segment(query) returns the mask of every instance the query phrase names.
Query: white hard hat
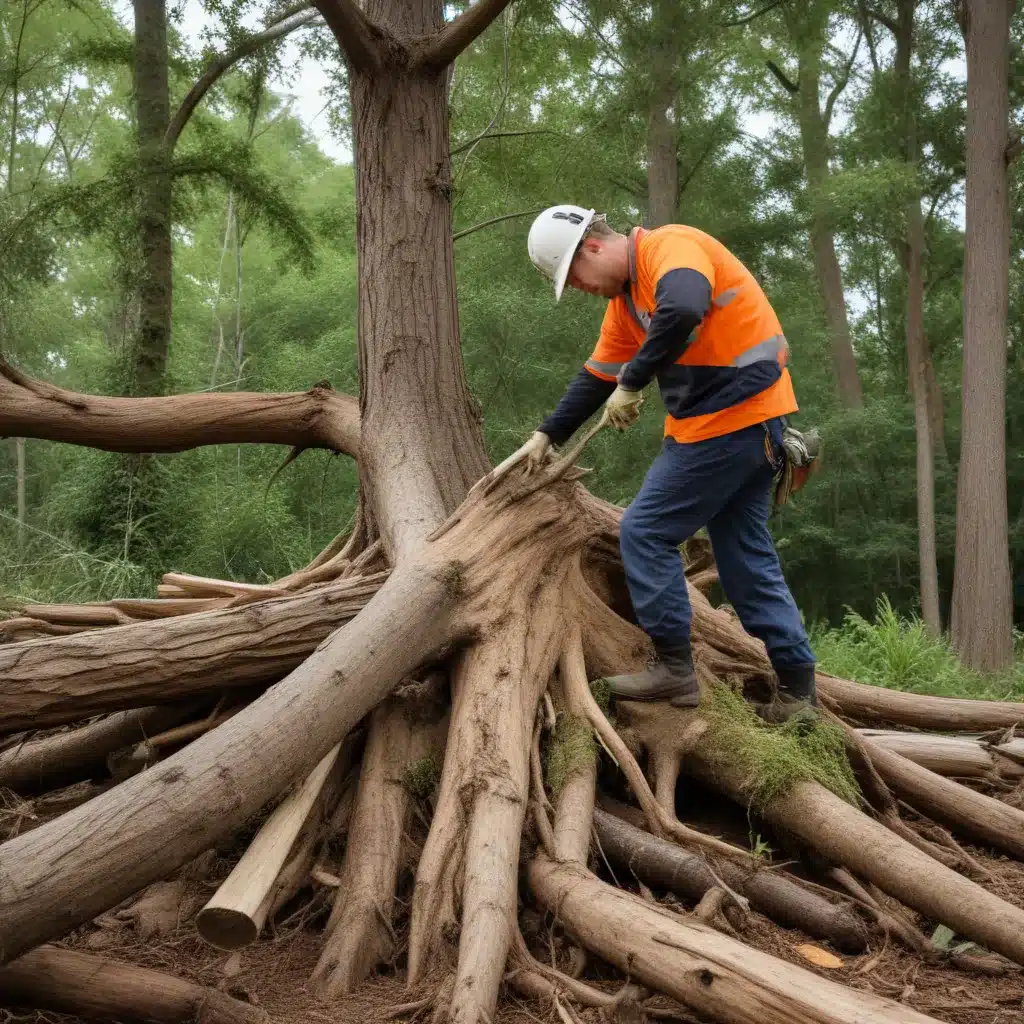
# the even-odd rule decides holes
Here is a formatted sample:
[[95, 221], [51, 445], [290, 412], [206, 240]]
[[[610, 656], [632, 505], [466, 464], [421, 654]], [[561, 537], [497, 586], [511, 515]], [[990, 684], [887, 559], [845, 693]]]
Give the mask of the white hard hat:
[[566, 204], [551, 207], [543, 211], [533, 222], [528, 237], [529, 256], [535, 267], [554, 282], [556, 301], [560, 299], [576, 250], [594, 218], [595, 210], [588, 210], [578, 206]]

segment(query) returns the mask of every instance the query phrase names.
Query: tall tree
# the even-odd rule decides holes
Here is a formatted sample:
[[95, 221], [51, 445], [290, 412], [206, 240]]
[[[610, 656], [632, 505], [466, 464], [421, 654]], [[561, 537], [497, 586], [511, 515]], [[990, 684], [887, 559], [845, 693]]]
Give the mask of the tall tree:
[[806, 3], [781, 5], [783, 23], [797, 61], [797, 73], [795, 81], [772, 59], [766, 65], [788, 94], [793, 115], [799, 127], [810, 209], [810, 239], [816, 277], [823, 304], [831, 342], [834, 371], [840, 401], [846, 408], [863, 406], [863, 391], [852, 344], [848, 314], [828, 197], [831, 148], [829, 133], [836, 103], [847, 86], [861, 38], [844, 64], [834, 71], [832, 86], [822, 106], [821, 93], [826, 66], [825, 55], [832, 4], [826, 0], [810, 0]]
[[896, 44], [893, 65], [897, 97], [900, 111], [898, 136], [900, 155], [907, 168], [910, 182], [906, 204], [904, 237], [897, 245], [906, 276], [906, 302], [905, 323], [907, 370], [914, 411], [916, 447], [916, 480], [921, 616], [932, 635], [938, 635], [941, 629], [936, 541], [934, 463], [937, 439], [934, 406], [937, 390], [924, 331], [924, 284], [923, 265], [925, 240], [918, 167], [919, 155], [917, 105], [918, 101], [912, 73], [917, 0], [897, 0], [897, 15], [894, 20], [880, 10], [861, 5], [862, 13], [886, 26], [892, 33]]
[[951, 626], [953, 641], [965, 666], [981, 671], [999, 670], [1013, 662], [1012, 591], [1008, 538], [1005, 415], [1005, 385], [1009, 275], [1010, 218], [1007, 168], [1009, 101], [1009, 34], [1015, 0], [963, 0], [958, 11], [965, 41], [967, 64], [966, 219], [963, 285], [963, 375], [961, 452], [957, 486], [956, 553]]

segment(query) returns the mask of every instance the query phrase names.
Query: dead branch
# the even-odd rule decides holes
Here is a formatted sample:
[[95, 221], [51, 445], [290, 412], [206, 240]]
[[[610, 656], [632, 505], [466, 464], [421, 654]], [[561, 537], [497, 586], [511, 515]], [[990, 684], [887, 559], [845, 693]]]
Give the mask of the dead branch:
[[211, 392], [151, 398], [116, 398], [78, 394], [26, 376], [0, 357], [0, 436], [28, 436], [119, 452], [176, 452], [212, 444], [239, 443], [268, 443], [322, 448], [358, 457], [359, 419], [357, 400], [320, 384], [306, 392], [270, 394], [246, 392], [218, 393]]

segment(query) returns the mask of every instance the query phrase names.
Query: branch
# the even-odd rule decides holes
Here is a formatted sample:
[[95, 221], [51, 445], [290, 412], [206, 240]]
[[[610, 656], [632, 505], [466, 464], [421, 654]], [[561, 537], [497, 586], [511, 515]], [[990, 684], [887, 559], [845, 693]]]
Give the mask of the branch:
[[898, 33], [899, 29], [897, 22], [877, 9], [867, 6], [867, 4], [860, 5], [862, 13], [866, 16], [878, 22], [886, 27], [891, 32], [895, 35]]
[[737, 20], [720, 23], [720, 28], [735, 27], [746, 25], [769, 13], [781, 4], [784, 0], [773, 0], [764, 7], [748, 15]]
[[448, 24], [431, 38], [415, 63], [415, 67], [425, 67], [440, 71], [454, 61], [508, 6], [511, 0], [477, 0], [477, 2]]
[[320, 15], [309, 3], [303, 3], [297, 11], [293, 11], [261, 32], [246, 39], [233, 50], [214, 58], [199, 79], [192, 87], [182, 102], [168, 126], [163, 142], [168, 152], [173, 150], [187, 122], [205, 95], [222, 76], [235, 65], [267, 44], [285, 36], [297, 29], [312, 22]]
[[207, 445], [229, 443], [273, 443], [310, 448], [323, 448], [357, 457], [359, 445], [359, 416], [357, 399], [336, 392], [323, 382], [304, 393], [198, 393], [152, 398], [115, 398], [71, 392], [30, 377], [0, 358], [0, 436], [43, 438], [110, 451], [129, 452], [176, 452]]
[[852, 69], [855, 62], [864, 33], [860, 27], [853, 49], [840, 77], [836, 82], [827, 99], [823, 119], [827, 131], [831, 121], [834, 105], [838, 98], [848, 85]]
[[374, 28], [353, 0], [313, 0], [335, 37], [343, 54], [352, 69], [359, 71], [373, 70], [380, 65], [380, 52], [374, 36]]
[[543, 211], [544, 207], [542, 207], [494, 217], [454, 233], [452, 237], [454, 241], [473, 233], [486, 227], [497, 223], [514, 219], [538, 214]]
[[543, 134], [560, 135], [562, 134], [551, 129], [534, 129], [530, 130], [522, 130], [491, 132], [485, 132], [451, 150], [452, 157], [470, 148], [479, 142], [486, 139], [506, 137], [514, 137]]
[[766, 65], [784, 88], [792, 95], [796, 95], [799, 90], [798, 85], [790, 80], [777, 64], [771, 60], [767, 60]]

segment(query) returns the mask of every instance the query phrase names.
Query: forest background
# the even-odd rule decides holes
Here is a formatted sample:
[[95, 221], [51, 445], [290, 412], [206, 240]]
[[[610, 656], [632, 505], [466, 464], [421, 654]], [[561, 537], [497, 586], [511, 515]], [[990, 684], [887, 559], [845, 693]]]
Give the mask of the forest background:
[[[554, 404], [594, 343], [604, 303], [569, 292], [557, 306], [524, 252], [531, 214], [557, 201], [596, 206], [616, 227], [684, 221], [721, 238], [761, 280], [784, 324], [801, 411], [794, 424], [818, 427], [826, 442], [825, 471], [772, 520], [784, 567], [826, 667], [848, 677], [939, 692], [1024, 693], [1010, 622], [1024, 621], [1024, 585], [1003, 586], [1024, 575], [1024, 228], [1015, 116], [1024, 104], [1021, 14], [1011, 21], [1007, 132], [1009, 259], [975, 258], [987, 280], [1009, 291], [1008, 317], [989, 302], [964, 330], [967, 75], [957, 6], [949, 2], [785, 2], [518, 0], [457, 62], [452, 80], [452, 192], [462, 344], [471, 390], [485, 413], [487, 448], [495, 461], [512, 452]], [[4, 0], [0, 14], [0, 349], [21, 371], [76, 391], [136, 395], [223, 390], [304, 390], [323, 380], [348, 393], [357, 392], [355, 208], [343, 66], [316, 12], [224, 0], [168, 6], [164, 0]], [[152, 594], [161, 573], [170, 570], [265, 583], [307, 564], [354, 514], [357, 479], [352, 461], [309, 450], [275, 476], [285, 451], [275, 446], [214, 446], [168, 456], [129, 456], [17, 438], [0, 447], [0, 596], [9, 608], [29, 600], [95, 600]], [[661, 415], [656, 400], [627, 435], [600, 436], [587, 451], [590, 488], [620, 505], [630, 501], [660, 443]], [[250, 51], [214, 84], [171, 146], [160, 146], [192, 85], [219, 55]], [[966, 415], [1005, 402], [1005, 450], [963, 430]], [[965, 354], [993, 350], [993, 336], [1006, 350], [973, 369], [964, 403]], [[966, 456], [976, 474], [958, 513], [958, 472]], [[280, 37], [254, 48], [254, 33], [284, 15]]]

